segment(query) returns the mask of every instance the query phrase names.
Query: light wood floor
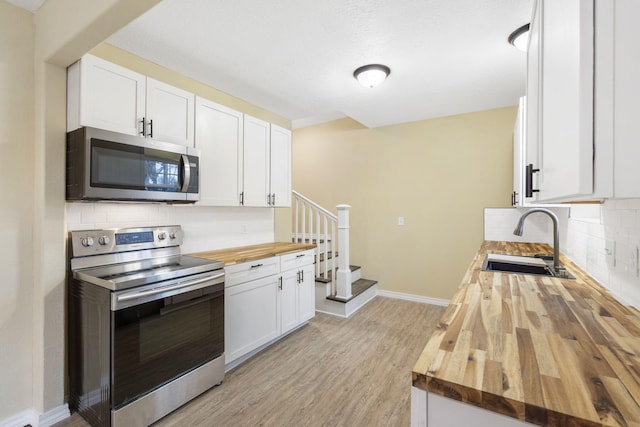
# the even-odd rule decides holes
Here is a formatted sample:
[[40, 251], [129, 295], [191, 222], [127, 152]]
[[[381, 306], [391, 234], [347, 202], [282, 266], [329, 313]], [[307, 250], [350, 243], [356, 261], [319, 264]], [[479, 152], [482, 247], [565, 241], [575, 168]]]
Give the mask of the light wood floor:
[[[221, 385], [210, 390], [157, 422], [157, 426], [410, 426], [410, 392], [412, 368], [444, 311], [442, 307], [381, 297], [377, 297], [349, 319], [319, 314], [307, 325], [228, 373]], [[57, 427], [83, 427], [88, 426], [77, 413], [57, 425]]]

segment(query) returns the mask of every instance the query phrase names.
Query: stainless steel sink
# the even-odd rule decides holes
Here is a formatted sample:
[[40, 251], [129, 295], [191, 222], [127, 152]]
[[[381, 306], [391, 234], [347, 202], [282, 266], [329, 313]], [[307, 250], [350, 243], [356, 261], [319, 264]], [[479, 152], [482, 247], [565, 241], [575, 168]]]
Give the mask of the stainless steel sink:
[[521, 256], [494, 254], [487, 254], [483, 263], [482, 270], [487, 271], [492, 271], [521, 274], [541, 275], [564, 278], [575, 278], [562, 268], [556, 273], [553, 269], [553, 261], [541, 256], [527, 257]]

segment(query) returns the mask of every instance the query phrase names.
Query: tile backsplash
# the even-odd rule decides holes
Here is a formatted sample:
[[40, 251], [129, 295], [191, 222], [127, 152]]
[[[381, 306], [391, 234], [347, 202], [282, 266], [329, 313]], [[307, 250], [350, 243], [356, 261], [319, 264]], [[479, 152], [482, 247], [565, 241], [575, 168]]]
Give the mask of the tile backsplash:
[[[640, 248], [640, 199], [611, 199], [600, 205], [573, 205], [569, 208], [552, 208], [560, 220], [561, 239], [560, 248], [561, 252], [586, 271], [622, 303], [640, 308], [640, 268], [639, 264]], [[523, 237], [512, 236], [512, 232], [521, 214], [525, 212], [527, 208], [510, 208], [500, 209], [486, 208], [485, 213], [485, 240], [552, 242], [552, 222], [543, 215], [535, 214], [528, 217]]]
[[166, 225], [181, 225], [184, 232], [184, 241], [181, 252], [186, 253], [270, 242], [274, 242], [274, 213], [272, 208], [223, 207], [215, 207], [184, 205], [174, 205], [150, 203], [66, 203], [66, 219], [68, 231], [87, 229], [131, 227]]

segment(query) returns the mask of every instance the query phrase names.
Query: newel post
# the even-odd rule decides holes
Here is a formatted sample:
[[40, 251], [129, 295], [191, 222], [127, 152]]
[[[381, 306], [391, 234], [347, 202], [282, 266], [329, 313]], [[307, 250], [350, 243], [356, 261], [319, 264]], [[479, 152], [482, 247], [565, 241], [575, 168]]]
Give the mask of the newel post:
[[336, 206], [338, 213], [338, 265], [336, 291], [337, 291], [337, 297], [347, 299], [352, 296], [351, 289], [351, 275], [349, 251], [350, 251], [349, 242], [349, 213], [350, 205], [342, 204]]

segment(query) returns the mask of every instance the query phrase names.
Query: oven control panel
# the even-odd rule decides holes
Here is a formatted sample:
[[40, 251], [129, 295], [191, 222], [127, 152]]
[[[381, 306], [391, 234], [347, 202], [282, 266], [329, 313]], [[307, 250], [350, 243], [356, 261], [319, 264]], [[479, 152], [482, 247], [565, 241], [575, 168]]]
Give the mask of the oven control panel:
[[183, 241], [183, 232], [180, 225], [167, 226], [90, 230], [72, 231], [70, 234], [73, 257], [113, 253], [147, 249], [161, 248], [181, 245]]

